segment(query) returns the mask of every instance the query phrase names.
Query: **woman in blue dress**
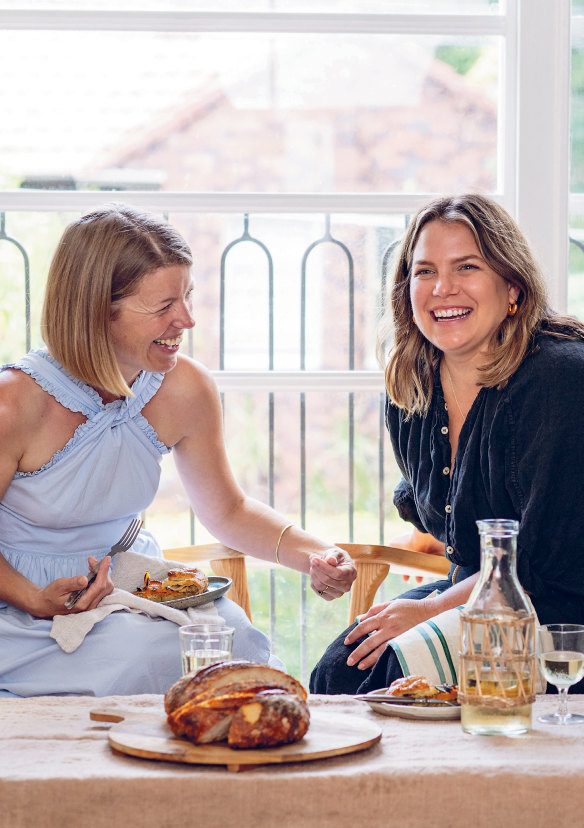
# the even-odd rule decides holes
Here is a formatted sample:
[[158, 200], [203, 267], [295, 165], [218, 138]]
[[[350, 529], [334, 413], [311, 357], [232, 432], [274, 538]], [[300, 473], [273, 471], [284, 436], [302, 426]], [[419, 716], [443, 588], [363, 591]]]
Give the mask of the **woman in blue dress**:
[[[66, 228], [49, 270], [41, 327], [47, 350], [33, 351], [0, 372], [0, 695], [23, 696], [66, 693], [100, 695], [163, 692], [181, 675], [176, 624], [135, 613], [115, 612], [98, 622], [75, 652], [65, 653], [50, 636], [54, 616], [94, 609], [113, 589], [108, 552], [130, 523], [152, 501], [159, 483], [161, 457], [171, 451], [194, 512], [215, 537], [232, 548], [272, 562], [277, 551], [280, 563], [310, 575], [312, 589], [329, 601], [349, 590], [356, 573], [346, 553], [287, 523], [282, 515], [244, 494], [233, 477], [224, 448], [219, 394], [207, 369], [178, 351], [184, 331], [194, 327], [191, 253], [184, 239], [167, 223], [122, 205], [111, 205], [83, 217]], [[234, 603], [222, 598], [215, 603], [220, 616], [236, 626], [234, 656], [270, 660], [269, 641]], [[70, 611], [64, 606], [71, 593], [86, 585], [87, 566], [99, 563], [97, 578]], [[160, 557], [156, 541], [142, 531], [132, 551]]]

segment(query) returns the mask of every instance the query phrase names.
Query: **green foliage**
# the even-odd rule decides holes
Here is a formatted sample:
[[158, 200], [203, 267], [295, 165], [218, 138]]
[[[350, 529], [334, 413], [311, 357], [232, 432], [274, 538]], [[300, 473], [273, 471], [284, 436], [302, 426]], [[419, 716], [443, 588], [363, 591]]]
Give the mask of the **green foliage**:
[[[292, 570], [274, 570], [276, 633], [272, 643], [273, 652], [284, 662], [289, 672], [307, 685], [310, 673], [328, 645], [348, 626], [349, 594], [330, 602], [326, 602], [314, 593], [308, 583], [308, 578]], [[254, 625], [270, 636], [270, 570], [248, 567], [248, 578]], [[379, 600], [390, 600], [413, 586], [405, 583], [400, 575], [388, 575], [380, 591]], [[305, 639], [305, 653], [303, 659], [302, 644]]]
[[445, 45], [436, 47], [435, 54], [436, 59], [441, 61], [451, 66], [459, 75], [465, 75], [474, 65], [481, 55], [483, 50], [481, 46], [458, 46]]

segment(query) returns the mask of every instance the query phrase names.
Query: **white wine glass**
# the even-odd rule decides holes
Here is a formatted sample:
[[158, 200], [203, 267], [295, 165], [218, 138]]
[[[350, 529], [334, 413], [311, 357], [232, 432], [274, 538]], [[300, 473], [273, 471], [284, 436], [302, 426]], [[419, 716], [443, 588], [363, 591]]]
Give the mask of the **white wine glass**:
[[556, 686], [559, 696], [558, 712], [538, 717], [538, 721], [549, 724], [568, 725], [584, 723], [584, 715], [568, 713], [568, 688], [584, 677], [584, 626], [571, 624], [550, 624], [537, 628], [537, 652], [541, 671], [547, 682]]

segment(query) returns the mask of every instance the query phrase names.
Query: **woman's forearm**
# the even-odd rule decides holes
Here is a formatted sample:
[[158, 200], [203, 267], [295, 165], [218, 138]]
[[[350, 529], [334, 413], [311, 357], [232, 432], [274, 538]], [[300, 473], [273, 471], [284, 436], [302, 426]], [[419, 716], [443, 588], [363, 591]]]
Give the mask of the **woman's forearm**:
[[311, 588], [327, 601], [333, 600], [348, 592], [357, 575], [355, 566], [347, 552], [306, 532], [272, 509], [250, 498], [243, 498], [240, 505], [231, 518], [216, 528], [216, 537], [228, 545], [245, 553], [272, 563], [276, 563], [309, 575]]
[[439, 614], [447, 610], [452, 609], [466, 603], [478, 579], [479, 574], [478, 572], [473, 575], [454, 585], [440, 594], [435, 596], [423, 599], [426, 617], [429, 618]]
[[282, 530], [291, 522], [282, 515], [261, 502], [245, 496], [227, 518], [216, 529], [209, 527], [216, 537], [224, 543], [243, 552], [271, 563], [275, 562], [276, 545], [280, 564], [307, 574], [310, 569], [310, 560], [313, 555], [323, 556], [333, 545], [316, 537], [293, 524], [282, 535]]

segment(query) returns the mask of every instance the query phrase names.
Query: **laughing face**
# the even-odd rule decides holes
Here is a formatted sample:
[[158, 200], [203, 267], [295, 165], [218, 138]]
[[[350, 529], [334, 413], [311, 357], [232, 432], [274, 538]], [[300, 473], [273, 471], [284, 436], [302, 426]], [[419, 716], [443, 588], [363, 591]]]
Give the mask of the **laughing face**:
[[110, 326], [110, 334], [121, 372], [130, 386], [142, 369], [152, 372], [167, 372], [175, 366], [183, 331], [195, 325], [192, 309], [193, 284], [189, 269], [186, 265], [172, 265], [146, 274], [140, 283], [137, 292], [121, 300], [114, 306]]
[[471, 231], [464, 223], [433, 220], [424, 226], [414, 247], [410, 283], [410, 296], [416, 324], [424, 336], [445, 354], [480, 362], [480, 355], [487, 351], [493, 336], [507, 315], [509, 303], [517, 300], [519, 289], [499, 276], [487, 263], [482, 256]]

